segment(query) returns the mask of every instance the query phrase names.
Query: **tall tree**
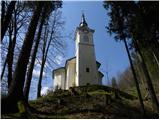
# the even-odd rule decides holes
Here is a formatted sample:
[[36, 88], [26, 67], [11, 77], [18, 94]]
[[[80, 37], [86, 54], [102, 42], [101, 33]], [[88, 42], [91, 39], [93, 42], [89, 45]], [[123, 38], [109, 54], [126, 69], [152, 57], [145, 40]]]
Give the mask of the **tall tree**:
[[[29, 17], [24, 10], [25, 6], [24, 7], [23, 2], [17, 1], [17, 3], [14, 10], [13, 11], [13, 16], [11, 21], [9, 25], [8, 34], [9, 38], [8, 38], [9, 43], [8, 44], [10, 45], [5, 46], [3, 43], [2, 46], [7, 48], [7, 54], [4, 60], [1, 61], [4, 61], [3, 67], [1, 75], [1, 81], [3, 78], [3, 76], [5, 72], [5, 68], [8, 63], [8, 68], [9, 70], [7, 72], [9, 78], [7, 79], [10, 80], [12, 79], [12, 73], [13, 69], [12, 70], [13, 65], [14, 57], [15, 50], [17, 38], [17, 34], [19, 34], [19, 30], [24, 26], [24, 24]], [[8, 36], [4, 37], [7, 38], [7, 37]], [[10, 77], [11, 79], [9, 79]]]
[[[130, 45], [133, 46], [139, 53], [142, 60], [143, 58], [143, 66], [142, 66], [147, 79], [146, 81], [152, 101], [153, 107], [157, 109], [154, 110], [158, 111], [159, 106], [158, 108], [157, 100], [156, 98], [154, 89], [151, 88], [153, 88], [152, 81], [150, 77], [149, 72], [145, 63], [141, 50], [143, 50], [151, 49], [155, 56], [157, 56], [158, 50], [158, 30], [159, 30], [157, 26], [159, 24], [158, 21], [158, 2], [143, 2], [141, 1], [137, 2], [131, 1], [133, 2], [105, 2], [104, 7], [108, 9], [109, 6], [111, 8], [111, 12], [108, 14], [110, 15], [112, 20], [110, 21], [109, 26], [110, 31], [115, 33], [118, 35], [115, 37], [119, 38], [122, 37], [120, 33], [117, 31], [121, 31], [121, 30], [125, 31], [126, 36], [124, 37], [131, 39], [131, 41]], [[135, 42], [136, 39], [137, 43], [137, 46], [141, 46], [141, 49], [138, 49], [138, 48], [134, 46]], [[148, 16], [154, 16], [152, 17], [156, 19], [149, 18], [148, 20]], [[121, 25], [119, 24], [124, 23]], [[157, 58], [154, 59], [158, 60]]]
[[31, 59], [30, 65], [29, 66], [27, 75], [26, 82], [24, 89], [24, 94], [26, 98], [27, 101], [28, 99], [30, 87], [32, 76], [34, 66], [35, 62], [38, 49], [41, 38], [41, 35], [44, 24], [45, 24], [46, 27], [48, 25], [48, 21], [50, 17], [51, 13], [60, 7], [61, 7], [62, 3], [61, 1], [51, 1], [53, 2], [48, 1], [50, 2], [45, 2], [46, 4], [44, 6], [42, 13], [42, 15], [40, 23], [39, 29], [35, 43], [35, 45]]
[[[5, 110], [7, 109], [5, 105], [5, 102], [12, 102], [10, 103], [14, 108], [12, 108], [13, 110], [16, 106], [15, 104], [20, 100], [24, 100], [23, 95], [23, 87], [25, 79], [25, 77], [27, 66], [29, 59], [32, 46], [35, 32], [36, 30], [39, 19], [42, 9], [44, 2], [36, 2], [36, 8], [33, 14], [30, 24], [28, 28], [28, 31], [25, 37], [23, 44], [16, 67], [14, 74], [13, 79], [10, 86], [9, 91], [7, 98], [3, 99], [2, 100], [2, 104], [5, 106], [2, 106], [2, 110], [6, 111]], [[8, 105], [7, 107], [9, 107]], [[6, 104], [7, 106], [7, 103]]]
[[[158, 47], [159, 39], [159, 27], [158, 29], [159, 23], [159, 17], [158, 19], [159, 11], [159, 6], [158, 1], [150, 2], [143, 2], [141, 1], [136, 4], [135, 16], [132, 17], [132, 21], [130, 22], [131, 26], [130, 31], [133, 35], [132, 36], [135, 40], [139, 41], [138, 43], [141, 48], [143, 47], [144, 48], [149, 49], [152, 51], [151, 55], [152, 53], [157, 61], [159, 56], [158, 51], [159, 45]], [[148, 17], [149, 16], [151, 17]]]
[[54, 31], [54, 27], [55, 21], [54, 19], [54, 23], [53, 23], [51, 35], [47, 46], [47, 42], [48, 34], [47, 32], [44, 37], [44, 41], [42, 51], [42, 60], [41, 58], [42, 62], [40, 72], [39, 81], [38, 82], [37, 97], [38, 99], [41, 95], [41, 86], [43, 74], [44, 66], [46, 61], [49, 48], [50, 44], [51, 43]]
[[[47, 29], [47, 33], [44, 34], [43, 44], [42, 49], [42, 55], [41, 62], [42, 60], [41, 64], [40, 73], [38, 84], [37, 93], [37, 97], [38, 99], [41, 95], [41, 87], [43, 75], [44, 72], [43, 72], [45, 68], [45, 66], [48, 56], [49, 53], [53, 53], [52, 52], [48, 50], [52, 47], [53, 47], [53, 49], [57, 49], [59, 52], [63, 50], [61, 49], [64, 49], [63, 42], [60, 40], [64, 37], [61, 36], [61, 33], [62, 27], [64, 23], [65, 22], [61, 21], [61, 12], [57, 10], [57, 11], [54, 12], [51, 19], [50, 20], [51, 26], [48, 26]], [[56, 52], [54, 50], [52, 51]], [[52, 62], [54, 62], [53, 60]]]
[[[139, 99], [140, 105], [141, 105], [142, 113], [145, 114], [145, 111], [142, 97], [139, 86], [138, 81], [136, 74], [135, 69], [133, 65], [133, 64], [129, 50], [126, 39], [128, 36], [129, 35], [128, 32], [126, 21], [124, 17], [127, 13], [121, 9], [120, 5], [124, 7], [132, 6], [132, 1], [131, 3], [125, 2], [127, 3], [119, 2], [108, 2], [106, 3], [105, 1], [104, 7], [107, 9], [111, 8], [111, 12], [109, 14], [111, 18], [111, 20], [109, 24], [108, 29], [110, 33], [116, 33], [115, 38], [118, 40], [122, 40], [124, 42], [127, 53], [129, 60], [132, 71], [134, 78], [136, 86]], [[129, 6], [124, 6], [127, 4]]]
[[3, 22], [5, 13], [5, 1], [1, 1], [1, 7], [2, 5], [1, 12], [1, 22]]
[[[2, 24], [1, 29], [1, 41], [2, 41], [7, 30], [11, 19], [12, 18], [12, 14], [15, 7], [16, 1], [11, 1], [9, 5], [8, 6], [6, 13], [7, 14], [3, 17], [1, 18], [3, 18], [2, 21], [3, 19], [1, 26]], [[4, 14], [5, 13], [1, 14], [4, 15]], [[2, 12], [4, 12], [3, 10]], [[2, 3], [3, 3], [3, 2], [2, 1]]]
[[140, 56], [142, 63], [142, 68], [146, 77], [147, 89], [148, 87], [149, 94], [151, 98], [154, 110], [155, 109], [158, 113], [159, 109], [159, 104], [157, 99], [156, 96], [153, 86], [150, 75], [149, 74], [145, 61], [143, 56], [140, 50], [138, 45], [137, 40], [134, 40], [134, 43], [138, 52], [138, 53]]
[[[12, 26], [12, 24], [9, 28], [9, 43], [7, 57], [8, 71], [8, 89], [9, 87], [11, 82], [12, 76], [12, 63], [13, 59], [11, 55], [12, 49], [12, 34], [13, 30], [11, 26]], [[13, 24], [13, 22], [10, 23]]]
[[24, 88], [24, 95], [27, 101], [28, 99], [30, 87], [32, 76], [34, 65], [36, 59], [36, 55], [38, 50], [39, 42], [40, 44], [40, 39], [44, 23], [45, 23], [45, 18], [47, 17], [46, 13], [47, 9], [48, 6], [45, 6], [43, 10], [43, 11], [40, 23], [39, 30], [37, 36], [36, 41], [32, 55], [30, 64], [28, 69], [26, 81]]

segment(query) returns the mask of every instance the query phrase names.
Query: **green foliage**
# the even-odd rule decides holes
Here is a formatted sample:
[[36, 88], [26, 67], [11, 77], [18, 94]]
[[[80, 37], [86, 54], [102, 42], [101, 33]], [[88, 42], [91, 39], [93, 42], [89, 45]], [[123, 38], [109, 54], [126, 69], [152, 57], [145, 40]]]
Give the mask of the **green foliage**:
[[109, 17], [110, 15], [110, 20], [107, 26], [107, 29], [109, 33], [114, 33], [116, 41], [117, 40], [124, 40], [124, 38], [126, 38], [131, 39], [130, 44], [130, 48], [131, 48], [136, 51], [137, 51], [137, 45], [135, 44], [135, 40], [136, 40], [140, 49], [142, 53], [145, 57], [145, 61], [147, 65], [149, 71], [152, 77], [156, 75], [157, 77], [158, 75], [158, 70], [157, 68], [155, 59], [159, 60], [158, 59], [159, 54], [159, 41], [158, 43], [159, 35], [159, 27], [158, 29], [159, 23], [158, 19], [159, 13], [159, 6], [158, 1], [150, 2], [152, 1], [148, 2], [138, 1], [139, 2], [129, 1], [120, 2], [110, 1], [105, 1], [104, 4], [104, 8], [109, 11], [108, 12]]
[[[151, 55], [149, 54], [145, 54], [144, 50], [145, 51], [151, 50], [152, 56], [153, 57], [148, 61], [150, 61], [154, 60], [152, 58], [154, 58], [157, 62], [158, 65], [158, 59], [159, 45], [158, 47], [159, 39], [159, 28], [157, 27], [159, 24], [158, 19], [159, 11], [158, 13], [159, 5], [157, 1], [152, 2], [148, 2], [138, 1], [139, 2], [131, 1], [118, 2], [112, 1], [106, 1], [104, 2], [104, 6], [108, 11], [108, 13], [111, 19], [110, 20], [107, 28], [109, 33], [114, 33], [115, 37], [115, 39], [124, 41], [125, 45], [128, 55], [133, 73], [135, 79], [135, 83], [137, 87], [137, 90], [139, 98], [143, 110], [144, 112], [143, 102], [142, 100], [136, 73], [132, 64], [132, 61], [130, 57], [130, 53], [128, 49], [128, 43], [129, 43], [132, 50], [131, 52], [136, 52], [137, 55], [140, 55], [140, 61], [142, 61], [141, 65], [146, 78], [146, 83], [152, 102], [153, 106], [158, 113], [158, 101], [156, 97], [155, 91], [154, 91], [151, 78], [149, 74], [149, 70], [147, 67], [147, 59], [144, 58], [144, 55]], [[148, 16], [152, 16], [152, 11], [154, 15], [154, 17], [153, 15], [154, 20]], [[131, 40], [127, 43], [126, 44], [126, 40]], [[154, 65], [149, 64], [152, 66]]]
[[[159, 31], [159, 27], [158, 29], [159, 23], [158, 19], [159, 13], [159, 6], [158, 1], [151, 2], [146, 2], [140, 1], [136, 2], [132, 1], [119, 2], [109, 1], [105, 1], [104, 3], [104, 7], [107, 11], [108, 9], [108, 14], [110, 17], [111, 18], [107, 26], [107, 29], [109, 33], [114, 33], [116, 39], [118, 40], [122, 40], [125, 38], [131, 38], [131, 47], [135, 49], [137, 49], [137, 45], [136, 47], [133, 40], [137, 40], [140, 47], [145, 53], [145, 51], [149, 52], [150, 50], [154, 52], [157, 58], [158, 58], [158, 47]], [[154, 58], [152, 54], [150, 53], [152, 55], [152, 59]]]
[[[158, 10], [159, 4], [158, 6], [158, 1], [150, 2], [146, 2], [140, 1], [136, 2], [132, 1], [116, 2], [112, 1], [105, 1], [104, 3], [104, 7], [107, 11], [108, 9], [108, 14], [110, 17], [111, 18], [107, 27], [109, 33], [115, 33], [115, 38], [118, 39], [123, 40], [124, 38], [125, 37], [139, 40], [142, 43], [150, 45], [150, 41], [151, 43], [155, 42], [151, 40], [158, 40], [158, 23], [158, 14], [159, 14]], [[148, 17], [151, 16], [153, 17]]]

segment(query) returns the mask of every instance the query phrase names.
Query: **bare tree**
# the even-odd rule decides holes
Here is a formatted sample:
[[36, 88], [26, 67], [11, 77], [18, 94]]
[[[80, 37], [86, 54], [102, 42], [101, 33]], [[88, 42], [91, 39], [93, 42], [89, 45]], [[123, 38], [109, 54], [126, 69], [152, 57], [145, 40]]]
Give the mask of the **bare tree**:
[[[8, 108], [4, 105], [10, 104], [9, 105], [11, 105], [13, 110], [16, 108], [16, 104], [19, 100], [23, 100], [23, 87], [25, 79], [25, 77], [27, 66], [29, 59], [32, 46], [35, 32], [36, 30], [39, 19], [42, 9], [44, 3], [42, 2], [37, 2], [37, 5], [32, 17], [30, 24], [28, 28], [28, 31], [25, 37], [23, 44], [16, 67], [11, 85], [9, 89], [9, 93], [7, 97], [7, 98], [2, 99], [2, 104], [5, 106], [2, 106], [2, 110], [4, 111]], [[9, 106], [7, 107], [11, 108]], [[23, 64], [22, 62], [23, 60]], [[9, 102], [11, 103], [8, 103]]]
[[[63, 42], [60, 42], [60, 39], [62, 39], [61, 33], [57, 30], [60, 29], [62, 29], [62, 25], [65, 23], [62, 21], [60, 21], [61, 17], [61, 15], [60, 11], [55, 11], [52, 18], [50, 20], [52, 21], [49, 21], [53, 24], [52, 25], [50, 29], [50, 37], [49, 34], [48, 36], [49, 31], [43, 36], [45, 36], [43, 40], [44, 44], [43, 42], [42, 51], [42, 56], [41, 60], [42, 62], [41, 64], [40, 75], [38, 83], [37, 96], [38, 99], [41, 95], [41, 86], [43, 74], [44, 69], [47, 58], [49, 51], [49, 50], [52, 45], [53, 49], [58, 49], [56, 50], [62, 51], [62, 50], [64, 46], [63, 47]], [[49, 38], [47, 37], [49, 36]]]
[[[9, 45], [7, 46], [3, 45], [2, 43], [2, 46], [7, 48], [7, 54], [5, 59], [1, 61], [4, 61], [3, 67], [1, 75], [1, 79], [2, 81], [5, 70], [6, 65], [8, 64], [8, 72], [7, 70], [8, 78], [8, 87], [9, 89], [10, 82], [12, 78], [13, 66], [14, 59], [14, 55], [16, 44], [17, 38], [18, 40], [18, 35], [19, 31], [22, 27], [23, 30], [23, 26], [26, 21], [27, 18], [28, 20], [28, 14], [25, 13], [28, 13], [24, 11], [25, 5], [24, 7], [23, 2], [20, 2], [18, 1], [13, 11], [13, 15], [12, 19], [13, 18], [10, 23], [8, 31], [8, 39], [9, 43], [8, 43]], [[7, 36], [6, 37], [7, 39]]]
[[[8, 6], [5, 17], [4, 15], [4, 11], [1, 12], [3, 12], [2, 16], [3, 14], [2, 19], [3, 20], [1, 26], [2, 24], [1, 29], [1, 41], [3, 41], [4, 36], [8, 28], [10, 21], [11, 20], [13, 11], [15, 7], [16, 1], [11, 1], [9, 5]], [[3, 2], [2, 6], [4, 4]], [[3, 8], [4, 8], [4, 7], [3, 6]]]
[[34, 64], [36, 59], [36, 55], [38, 50], [39, 42], [40, 44], [40, 39], [44, 23], [45, 23], [45, 18], [46, 18], [48, 13], [46, 12], [48, 8], [48, 6], [45, 6], [43, 10], [43, 11], [40, 23], [39, 30], [37, 36], [36, 41], [32, 55], [31, 61], [29, 66], [27, 75], [26, 82], [24, 88], [24, 95], [27, 101], [28, 99], [30, 87], [32, 77], [33, 67], [34, 69]]
[[1, 22], [3, 22], [5, 14], [5, 1], [1, 1], [1, 7], [2, 5], [1, 12]]

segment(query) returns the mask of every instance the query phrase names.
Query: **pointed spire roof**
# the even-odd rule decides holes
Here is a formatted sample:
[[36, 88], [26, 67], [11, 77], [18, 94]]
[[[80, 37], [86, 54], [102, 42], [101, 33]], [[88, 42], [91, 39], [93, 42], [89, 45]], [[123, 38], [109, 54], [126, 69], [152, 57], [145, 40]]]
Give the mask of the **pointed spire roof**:
[[87, 22], [86, 22], [84, 13], [82, 13], [81, 22], [79, 26], [88, 26]]

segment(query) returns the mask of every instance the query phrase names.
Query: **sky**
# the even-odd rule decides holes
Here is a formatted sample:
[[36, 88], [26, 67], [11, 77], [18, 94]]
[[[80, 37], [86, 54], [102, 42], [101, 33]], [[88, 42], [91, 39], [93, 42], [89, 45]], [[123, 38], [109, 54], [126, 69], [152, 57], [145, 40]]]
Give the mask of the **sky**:
[[[100, 71], [101, 69], [101, 71], [104, 75], [102, 83], [105, 85], [112, 83], [107, 78], [111, 79], [112, 77], [116, 77], [119, 73], [123, 72], [128, 66], [129, 64], [127, 54], [123, 42], [119, 42], [115, 41], [114, 36], [110, 36], [105, 27], [106, 27], [109, 21], [109, 16], [107, 15], [107, 11], [104, 9], [102, 1], [64, 1], [63, 4], [62, 8], [60, 9], [62, 12], [62, 17], [65, 22], [64, 31], [62, 31], [64, 35], [64, 36], [70, 34], [71, 38], [70, 37], [65, 39], [67, 45], [65, 57], [63, 58], [61, 57], [59, 61], [59, 66], [64, 66], [66, 60], [75, 56], [75, 46], [74, 35], [76, 28], [77, 27], [78, 27], [81, 20], [82, 11], [85, 15], [86, 21], [88, 25], [90, 28], [95, 30], [94, 37], [93, 35], [95, 49], [96, 59], [97, 61], [101, 63]], [[44, 78], [42, 82], [42, 89], [41, 93], [45, 94], [47, 90], [51, 87], [53, 87], [52, 73], [48, 73], [49, 78]], [[29, 99], [34, 99], [35, 95], [31, 94]], [[33, 84], [37, 84], [35, 80], [30, 87], [34, 88]], [[33, 74], [37, 74], [36, 70]], [[34, 92], [32, 88], [31, 92]], [[108, 72], [108, 78], [107, 76], [106, 72], [107, 74]]]

